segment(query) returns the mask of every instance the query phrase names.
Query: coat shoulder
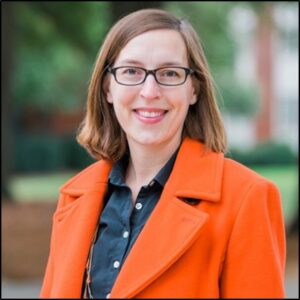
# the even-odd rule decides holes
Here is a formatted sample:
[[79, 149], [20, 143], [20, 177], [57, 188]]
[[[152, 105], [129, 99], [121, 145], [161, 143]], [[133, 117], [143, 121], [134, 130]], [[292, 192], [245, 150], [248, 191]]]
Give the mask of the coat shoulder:
[[225, 157], [224, 160], [224, 168], [223, 172], [224, 179], [227, 178], [235, 181], [235, 185], [243, 184], [247, 182], [250, 186], [251, 185], [258, 183], [263, 183], [269, 185], [275, 186], [274, 182], [263, 176], [249, 167], [246, 166], [230, 158]]

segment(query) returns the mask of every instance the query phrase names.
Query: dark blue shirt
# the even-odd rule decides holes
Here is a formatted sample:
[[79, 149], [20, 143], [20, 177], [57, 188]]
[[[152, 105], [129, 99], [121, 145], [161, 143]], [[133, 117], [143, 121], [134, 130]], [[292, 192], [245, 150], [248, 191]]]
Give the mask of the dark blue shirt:
[[118, 274], [125, 260], [138, 236], [159, 199], [165, 184], [172, 170], [176, 158], [177, 150], [165, 165], [148, 185], [141, 188], [139, 192], [134, 207], [132, 201], [132, 196], [130, 188], [125, 184], [125, 174], [128, 163], [128, 156], [126, 156], [114, 165], [109, 177], [109, 184], [105, 207], [101, 215], [98, 233], [95, 242], [93, 252], [91, 268], [91, 292], [94, 298], [106, 298], [110, 292]]

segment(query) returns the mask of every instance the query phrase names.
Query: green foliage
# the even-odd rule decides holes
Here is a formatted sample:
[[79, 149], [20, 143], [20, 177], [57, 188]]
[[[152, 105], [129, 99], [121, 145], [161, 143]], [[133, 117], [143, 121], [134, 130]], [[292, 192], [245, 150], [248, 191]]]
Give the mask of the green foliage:
[[237, 115], [244, 115], [251, 116], [255, 115], [258, 111], [259, 107], [259, 95], [257, 87], [252, 85], [244, 86], [240, 84], [236, 84], [232, 79], [232, 77], [224, 72], [224, 75], [221, 80], [222, 88], [221, 87], [222, 94], [222, 98], [224, 103], [222, 107], [223, 111], [227, 112], [228, 114]]
[[271, 141], [259, 144], [255, 147], [249, 150], [241, 150], [236, 148], [232, 148], [228, 153], [227, 156], [236, 160], [243, 164], [250, 166], [251, 165], [280, 165], [295, 164], [298, 159], [297, 155], [291, 149], [287, 144]]
[[70, 110], [77, 110], [82, 107], [85, 101], [88, 82], [95, 58], [107, 29], [110, 16], [107, 2], [15, 2], [16, 24], [14, 29], [15, 35], [15, 68], [13, 73], [12, 88], [14, 99], [20, 109], [30, 106], [35, 106], [45, 111]]
[[85, 149], [79, 145], [73, 136], [69, 136], [69, 137], [64, 139], [64, 151], [63, 151], [65, 159], [65, 167], [69, 169], [76, 170], [80, 170], [86, 167], [95, 161], [93, 158], [91, 158]]
[[36, 172], [55, 171], [71, 169], [76, 170], [82, 169], [90, 164], [94, 161], [87, 153], [76, 141], [74, 136], [52, 136], [40, 134], [22, 134], [16, 138], [16, 144], [14, 156], [15, 158], [15, 172]]
[[15, 159], [15, 171], [19, 172], [42, 171], [53, 171], [59, 169], [63, 166], [64, 162], [64, 157], [62, 153], [63, 142], [55, 137], [48, 136], [42, 135], [21, 135], [16, 138], [15, 145], [15, 151], [14, 155]]

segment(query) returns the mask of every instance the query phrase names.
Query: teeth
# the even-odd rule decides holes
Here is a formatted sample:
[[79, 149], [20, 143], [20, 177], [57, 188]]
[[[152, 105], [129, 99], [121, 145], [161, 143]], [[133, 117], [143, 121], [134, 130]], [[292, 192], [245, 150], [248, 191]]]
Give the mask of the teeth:
[[158, 112], [142, 111], [138, 111], [139, 114], [144, 117], [149, 118], [154, 118], [162, 115], [164, 113], [162, 112]]

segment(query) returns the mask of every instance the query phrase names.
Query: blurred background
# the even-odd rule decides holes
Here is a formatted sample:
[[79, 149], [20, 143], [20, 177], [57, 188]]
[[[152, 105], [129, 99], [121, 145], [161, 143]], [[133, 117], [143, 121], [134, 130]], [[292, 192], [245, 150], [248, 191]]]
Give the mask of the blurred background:
[[299, 291], [298, 284], [298, 154], [298, 110], [299, 16], [299, 3], [290, 1], [268, 2], [166, 2], [162, 1], [146, 2], [63, 2], [1, 2], [1, 84], [1, 143], [2, 257], [2, 298], [37, 298], [46, 264], [49, 249], [51, 221], [58, 197], [59, 187], [69, 178], [94, 161], [75, 141], [76, 132], [84, 113], [88, 84], [97, 54], [105, 35], [114, 22], [131, 11], [147, 7], [163, 8], [188, 19], [197, 31], [203, 44], [217, 87], [217, 94], [227, 131], [230, 147], [227, 156], [237, 160], [255, 170], [276, 183], [281, 190], [287, 237], [287, 263], [286, 282], [287, 298], [298, 298]]

